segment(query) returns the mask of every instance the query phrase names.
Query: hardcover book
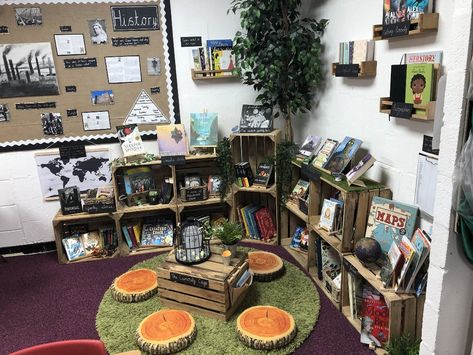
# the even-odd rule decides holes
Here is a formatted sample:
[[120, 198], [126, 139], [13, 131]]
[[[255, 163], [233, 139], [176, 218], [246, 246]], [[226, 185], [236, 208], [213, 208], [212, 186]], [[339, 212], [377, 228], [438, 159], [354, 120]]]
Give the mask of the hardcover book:
[[217, 145], [218, 141], [218, 113], [211, 113], [205, 112], [203, 113], [191, 113], [190, 126], [191, 126], [190, 133], [190, 147], [212, 147]]
[[[231, 64], [225, 62], [224, 53], [229, 51], [231, 52], [233, 47], [233, 43], [232, 39], [218, 39], [214, 40], [207, 40], [207, 46], [208, 56], [210, 64], [210, 70], [218, 70], [225, 69], [221, 66], [228, 66]], [[223, 75], [223, 73], [217, 73], [216, 76]]]
[[390, 93], [390, 99], [391, 101], [400, 103], [404, 102], [406, 94], [406, 78], [407, 64], [401, 64], [399, 65], [391, 65]]
[[81, 239], [83, 243], [84, 248], [86, 255], [90, 255], [94, 253], [95, 252], [99, 252], [103, 247], [103, 242], [100, 236], [98, 231], [92, 231], [81, 235]]
[[80, 237], [81, 236], [70, 236], [72, 237], [63, 238], [62, 241], [63, 245], [65, 249], [68, 260], [71, 261], [76, 260], [77, 258], [85, 256], [86, 254], [82, 241]]
[[222, 184], [221, 176], [219, 175], [209, 175], [208, 177], [207, 188], [208, 186], [209, 195], [215, 195], [219, 193], [221, 184]]
[[303, 159], [311, 156], [316, 153], [318, 147], [319, 147], [322, 138], [318, 136], [314, 135], [310, 135], [308, 136], [307, 136], [300, 148], [298, 156], [302, 158]]
[[432, 63], [427, 63], [423, 64], [407, 64], [406, 77], [405, 102], [408, 103], [422, 105], [428, 104], [432, 98], [432, 90], [433, 86], [432, 83], [434, 76]]
[[336, 148], [338, 143], [338, 141], [331, 139], [327, 139], [324, 143], [312, 162], [312, 165], [317, 168], [323, 168], [330, 156]]
[[361, 314], [362, 321], [361, 324], [362, 327], [360, 337], [360, 342], [367, 344], [373, 343], [379, 347], [389, 339], [389, 309], [382, 295], [381, 295], [373, 288], [369, 284], [365, 283], [363, 287], [362, 295]]
[[270, 212], [267, 207], [263, 207], [255, 213], [255, 217], [258, 225], [261, 232], [260, 238], [265, 241], [269, 241], [271, 239], [276, 235], [276, 231], [274, 223]]
[[82, 212], [82, 206], [79, 188], [76, 186], [72, 186], [57, 190], [60, 201], [62, 213], [64, 215]]
[[240, 133], [270, 133], [273, 129], [273, 125], [272, 108], [267, 107], [260, 105], [250, 105], [244, 104], [242, 107], [242, 112], [240, 120]]
[[410, 238], [414, 232], [417, 219], [418, 207], [402, 203], [377, 196], [373, 197], [368, 220], [367, 227], [365, 236], [376, 239], [379, 243], [384, 254], [387, 254], [393, 241], [399, 246], [401, 240], [404, 235]]
[[372, 155], [368, 153], [358, 162], [358, 164], [353, 167], [346, 175], [348, 185], [354, 184], [356, 185], [363, 184], [360, 186], [364, 186], [366, 184], [356, 181], [370, 168], [371, 168], [376, 160]]
[[116, 127], [118, 136], [124, 156], [127, 157], [145, 154], [145, 150], [138, 127], [135, 123], [130, 125], [124, 125]]
[[400, 251], [403, 256], [404, 262], [397, 278], [396, 283], [396, 291], [404, 288], [404, 283], [405, 277], [408, 271], [411, 264], [415, 258], [416, 253], [415, 248], [410, 241], [408, 237], [405, 234], [400, 241], [399, 248]]
[[412, 238], [411, 241], [415, 249], [416, 253], [414, 260], [406, 276], [405, 284], [406, 284], [405, 290], [408, 292], [414, 291], [412, 289], [415, 280], [419, 272], [426, 260], [430, 252], [430, 242], [424, 234], [421, 229], [417, 229]]
[[125, 191], [128, 195], [141, 192], [145, 192], [155, 188], [155, 183], [154, 176], [150, 167], [143, 166], [143, 167], [132, 168], [125, 171], [124, 176]]
[[319, 224], [319, 228], [321, 228], [329, 232], [333, 231], [335, 216], [336, 216], [337, 206], [337, 202], [328, 199], [324, 199]]
[[272, 176], [273, 166], [272, 164], [259, 163], [256, 172], [253, 183], [255, 185], [266, 187], [268, 186], [271, 176]]
[[307, 193], [310, 183], [307, 181], [303, 179], [299, 179], [292, 192], [290, 198], [296, 203], [298, 203], [299, 199], [300, 198], [304, 199]]
[[347, 166], [350, 162], [361, 145], [362, 141], [358, 139], [347, 136], [337, 147], [326, 163], [323, 168], [333, 173], [342, 173]]
[[186, 135], [185, 130], [183, 124], [171, 124], [167, 125], [160, 125], [156, 126], [159, 156], [184, 156], [188, 155], [188, 148]]
[[142, 228], [141, 241], [141, 245], [154, 246], [173, 246], [173, 225], [171, 221], [165, 221], [160, 221], [144, 223]]

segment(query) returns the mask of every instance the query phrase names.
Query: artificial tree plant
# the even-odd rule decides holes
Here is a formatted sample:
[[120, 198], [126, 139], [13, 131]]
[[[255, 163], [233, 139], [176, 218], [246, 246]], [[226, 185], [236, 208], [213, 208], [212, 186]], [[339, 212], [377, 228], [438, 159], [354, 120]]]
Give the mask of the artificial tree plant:
[[246, 33], [239, 31], [235, 34], [233, 49], [237, 59], [237, 70], [243, 82], [254, 87], [259, 93], [256, 100], [265, 105], [280, 109], [274, 116], [282, 115], [285, 121], [285, 139], [293, 141], [292, 117], [300, 112], [306, 112], [311, 110], [315, 90], [320, 84], [323, 77], [322, 72], [321, 53], [322, 47], [320, 39], [324, 31], [328, 21], [324, 19], [317, 21], [313, 19], [300, 17], [301, 0], [260, 0], [256, 1], [240, 0], [233, 0], [230, 9], [233, 13], [240, 11], [241, 26]]

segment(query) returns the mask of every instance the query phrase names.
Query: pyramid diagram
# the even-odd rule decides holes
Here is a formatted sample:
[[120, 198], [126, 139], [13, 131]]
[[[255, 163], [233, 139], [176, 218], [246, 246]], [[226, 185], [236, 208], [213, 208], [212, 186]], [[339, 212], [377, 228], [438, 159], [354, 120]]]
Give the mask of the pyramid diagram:
[[170, 120], [164, 116], [160, 109], [148, 95], [145, 90], [142, 90], [136, 100], [132, 108], [128, 114], [124, 123], [125, 124], [161, 124], [170, 123]]

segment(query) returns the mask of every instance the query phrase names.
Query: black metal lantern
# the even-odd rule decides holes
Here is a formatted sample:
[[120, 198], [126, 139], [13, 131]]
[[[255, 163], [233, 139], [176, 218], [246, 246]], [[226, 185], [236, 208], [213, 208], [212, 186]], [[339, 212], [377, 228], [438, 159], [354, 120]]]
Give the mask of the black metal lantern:
[[203, 224], [195, 219], [189, 219], [182, 223], [178, 228], [175, 237], [175, 257], [177, 262], [188, 265], [201, 263], [209, 259], [211, 255], [210, 246], [210, 238], [207, 237], [204, 231]]

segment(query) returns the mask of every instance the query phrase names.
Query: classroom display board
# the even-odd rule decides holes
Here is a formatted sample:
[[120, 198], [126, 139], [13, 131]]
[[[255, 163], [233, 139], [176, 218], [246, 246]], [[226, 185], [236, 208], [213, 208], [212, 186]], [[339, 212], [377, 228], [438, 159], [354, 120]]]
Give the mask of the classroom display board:
[[116, 127], [127, 122], [140, 124], [140, 131], [154, 131], [156, 124], [164, 124], [175, 120], [167, 33], [165, 1], [158, 1], [107, 3], [29, 4], [0, 6], [0, 148], [20, 146], [33, 143], [110, 138], [116, 136]]

